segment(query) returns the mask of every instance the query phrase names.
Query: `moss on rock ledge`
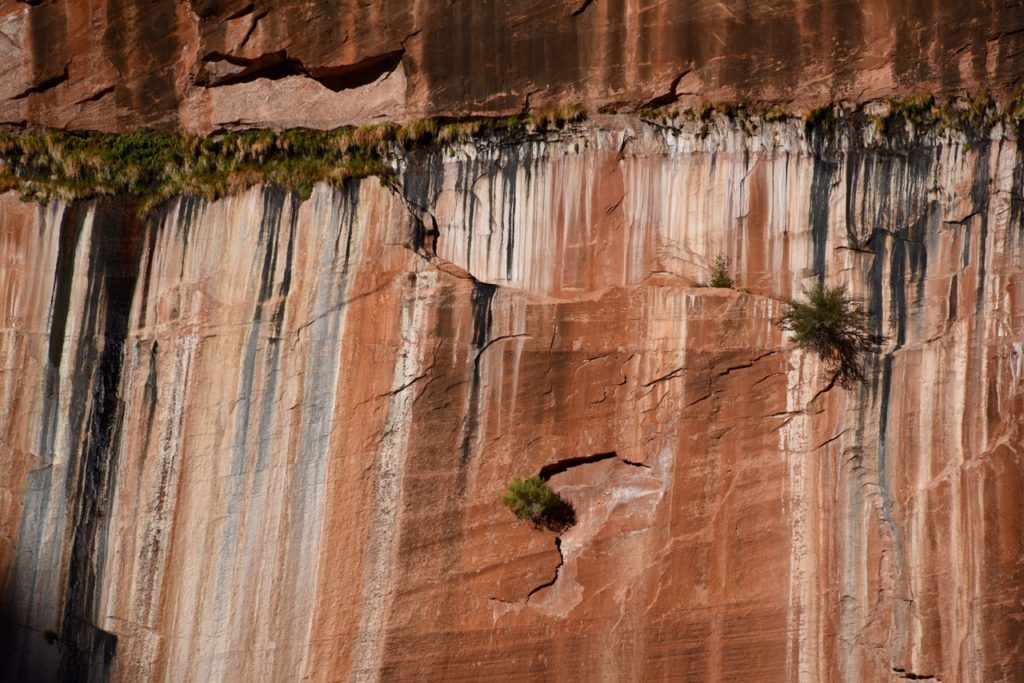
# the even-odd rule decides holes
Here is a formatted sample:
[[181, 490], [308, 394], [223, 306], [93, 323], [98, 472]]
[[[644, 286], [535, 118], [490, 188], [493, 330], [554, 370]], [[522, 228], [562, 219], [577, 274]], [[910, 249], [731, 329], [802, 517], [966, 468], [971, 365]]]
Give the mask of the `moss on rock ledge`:
[[[142, 129], [124, 133], [103, 133], [86, 131], [0, 132], [0, 192], [15, 190], [26, 200], [44, 203], [53, 197], [72, 200], [114, 195], [136, 200], [142, 215], [168, 198], [185, 194], [213, 199], [237, 193], [256, 185], [277, 186], [307, 196], [317, 182], [339, 185], [348, 179], [377, 176], [387, 181], [401, 165], [401, 156], [413, 150], [491, 140], [504, 144], [541, 138], [587, 119], [587, 114], [578, 104], [506, 118], [418, 119], [401, 126], [391, 122], [326, 131], [302, 129], [225, 132], [207, 136]], [[1024, 95], [1001, 106], [986, 94], [942, 101], [928, 95], [849, 105], [834, 102], [812, 109], [803, 116], [805, 135], [819, 153], [839, 147], [843, 139], [852, 144], [898, 148], [918, 143], [923, 136], [944, 132], [960, 134], [969, 140], [990, 135], [998, 124], [1006, 135], [1019, 135], [1024, 127]], [[735, 126], [752, 135], [760, 126], [801, 119], [779, 105], [755, 105], [720, 103], [682, 111], [673, 105], [631, 111], [644, 122], [678, 133], [686, 128], [702, 139], [718, 126]]]
[[142, 214], [172, 196], [187, 195], [215, 198], [236, 193], [255, 185], [274, 185], [307, 196], [316, 182], [339, 184], [348, 179], [375, 175], [387, 179], [394, 171], [393, 160], [404, 151], [435, 145], [457, 144], [487, 137], [513, 138], [542, 133], [584, 120], [586, 115], [578, 105], [519, 117], [451, 120], [419, 119], [402, 126], [386, 123], [324, 131], [304, 129], [227, 132], [204, 137], [144, 129], [121, 134], [57, 131], [0, 134], [0, 191], [17, 190], [24, 199], [43, 203], [52, 198], [85, 199], [111, 194], [138, 199]]
[[753, 135], [761, 126], [791, 120], [803, 119], [807, 137], [822, 146], [835, 145], [841, 137], [855, 138], [870, 146], [903, 147], [917, 143], [925, 136], [933, 134], [956, 134], [972, 140], [988, 136], [996, 126], [1001, 126], [1004, 134], [1019, 136], [1024, 128], [1024, 93], [1000, 105], [987, 92], [982, 94], [940, 99], [928, 94], [858, 103], [828, 102], [804, 112], [802, 116], [777, 104], [707, 103], [697, 109], [681, 109], [674, 105], [639, 109], [636, 113], [645, 122], [668, 129], [679, 130], [686, 128], [696, 131], [697, 137], [706, 137], [716, 126], [731, 125]]

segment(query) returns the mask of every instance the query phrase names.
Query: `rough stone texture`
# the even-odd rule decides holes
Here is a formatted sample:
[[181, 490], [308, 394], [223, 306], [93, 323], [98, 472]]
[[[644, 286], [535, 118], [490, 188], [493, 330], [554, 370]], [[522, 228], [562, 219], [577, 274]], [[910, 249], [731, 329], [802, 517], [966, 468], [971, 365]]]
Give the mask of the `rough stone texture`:
[[[932, 676], [948, 682], [1024, 680], [1021, 591], [1024, 566], [1024, 386], [1024, 161], [1017, 140], [929, 139], [900, 155], [858, 146], [839, 154], [813, 153], [798, 125], [775, 124], [752, 136], [732, 129], [675, 137], [648, 127], [614, 128], [504, 148], [468, 147], [409, 160], [396, 192], [372, 179], [316, 191], [309, 200], [261, 189], [217, 202], [176, 200], [145, 224], [117, 202], [37, 207], [0, 197], [0, 411], [8, 416], [0, 443], [0, 567], [11, 665], [28, 680], [71, 670], [119, 680], [644, 680], [870, 681]], [[818, 278], [846, 283], [865, 300], [888, 339], [860, 390], [829, 390], [817, 360], [794, 349], [773, 323], [787, 297]], [[497, 499], [506, 480], [542, 472], [576, 505], [579, 523], [558, 537], [516, 521]], [[741, 291], [694, 288], [718, 254], [730, 256]]]
[[502, 114], [577, 101], [595, 109], [606, 104], [639, 105], [652, 100], [784, 102], [797, 109], [835, 99], [862, 100], [921, 91], [944, 93], [989, 90], [1000, 96], [1013, 94], [1024, 73], [1024, 5], [1014, 1], [933, 2], [926, 0], [673, 0], [481, 0], [450, 2], [399, 0], [151, 0], [0, 0], [0, 121], [57, 127], [123, 129], [145, 125], [206, 131], [220, 127], [302, 125], [325, 128], [377, 119], [472, 113]]

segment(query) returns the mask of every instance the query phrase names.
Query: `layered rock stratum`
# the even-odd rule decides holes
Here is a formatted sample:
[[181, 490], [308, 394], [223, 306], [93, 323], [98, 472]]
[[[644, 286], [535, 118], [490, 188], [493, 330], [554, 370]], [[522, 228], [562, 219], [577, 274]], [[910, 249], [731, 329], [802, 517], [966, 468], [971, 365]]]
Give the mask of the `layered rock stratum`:
[[[1024, 466], [1024, 158], [1017, 130], [1001, 123], [980, 131], [857, 128], [822, 132], [796, 118], [749, 122], [719, 114], [687, 122], [597, 114], [562, 129], [416, 148], [389, 159], [395, 175], [316, 186], [310, 196], [263, 186], [227, 198], [175, 197], [142, 215], [131, 197], [25, 203], [15, 191], [0, 196], [0, 550], [4, 670], [13, 680], [371, 680], [1024, 681]], [[43, 2], [1, 4], [5, 120], [34, 125], [126, 130], [141, 124], [198, 131], [255, 124], [333, 126], [380, 117], [518, 111], [535, 101], [642, 107], [688, 95], [798, 103], [967, 87], [1008, 94], [1018, 81], [1019, 6], [859, 3], [493, 3], [211, 3]], [[776, 324], [788, 299], [817, 282], [847, 284], [887, 341], [865, 360], [866, 382], [848, 391], [831, 385], [818, 357], [798, 349]], [[576, 507], [577, 524], [558, 535], [516, 520], [497, 499], [511, 478], [541, 474]], [[717, 256], [728, 257], [737, 289], [700, 288]]]
[[872, 0], [677, 0], [670, 2], [630, 0], [497, 0], [432, 2], [397, 0], [0, 0], [0, 123], [121, 130], [142, 125], [203, 131], [229, 127], [302, 125], [323, 128], [384, 118], [401, 120], [428, 115], [509, 114], [531, 107], [581, 102], [591, 109], [681, 98], [688, 101], [788, 102], [798, 109], [837, 99], [861, 101], [919, 90], [947, 94], [966, 89], [1007, 95], [1020, 85], [1024, 61], [1024, 6], [1014, 0], [951, 2]]

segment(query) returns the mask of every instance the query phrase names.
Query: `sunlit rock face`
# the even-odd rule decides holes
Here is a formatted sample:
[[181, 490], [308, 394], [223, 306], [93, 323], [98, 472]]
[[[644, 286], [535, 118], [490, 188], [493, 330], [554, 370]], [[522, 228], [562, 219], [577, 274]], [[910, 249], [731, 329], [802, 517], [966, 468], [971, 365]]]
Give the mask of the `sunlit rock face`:
[[1017, 2], [927, 2], [923, 0], [760, 0], [753, 2], [706, 0], [528, 0], [449, 3], [397, 0], [0, 0], [0, 123], [117, 130], [146, 126], [204, 131], [245, 126], [305, 126], [323, 128], [390, 118], [402, 120], [426, 115], [503, 114], [579, 101], [592, 110], [605, 106], [628, 108], [680, 97], [686, 102], [784, 102], [799, 110], [831, 100], [860, 101], [897, 94], [982, 92], [1012, 96], [1024, 71], [1024, 6]]
[[[1024, 679], [1020, 603], [1024, 494], [1021, 427], [1024, 416], [1024, 162], [1015, 139], [926, 138], [902, 151], [854, 143], [836, 149], [809, 144], [801, 123], [776, 123], [749, 133], [721, 122], [707, 135], [672, 133], [626, 120], [512, 145], [468, 145], [407, 158], [393, 186], [371, 179], [316, 189], [307, 200], [269, 188], [214, 202], [175, 199], [142, 221], [127, 201], [25, 205], [13, 193], [0, 197], [0, 409], [7, 417], [0, 446], [0, 575], [10, 668], [24, 681], [70, 674], [117, 680], [474, 679], [851, 681], [933, 677], [950, 682]], [[850, 391], [831, 387], [818, 359], [793, 347], [775, 323], [788, 299], [817, 281], [848, 285], [888, 340], [866, 363], [867, 381]], [[542, 473], [576, 508], [577, 524], [557, 536], [516, 520], [497, 500], [507, 480]], [[697, 288], [717, 256], [728, 257], [738, 290]]]

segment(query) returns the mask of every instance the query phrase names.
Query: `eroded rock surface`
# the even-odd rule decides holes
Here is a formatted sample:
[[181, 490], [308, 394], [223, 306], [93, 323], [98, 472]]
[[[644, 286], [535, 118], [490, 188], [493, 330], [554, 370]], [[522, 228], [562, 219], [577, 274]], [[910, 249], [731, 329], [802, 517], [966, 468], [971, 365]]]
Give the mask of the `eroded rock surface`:
[[[308, 201], [267, 188], [217, 202], [178, 199], [143, 223], [118, 201], [40, 207], [0, 198], [0, 410], [8, 416], [0, 444], [0, 568], [13, 662], [23, 676], [87, 670], [119, 680], [465, 679], [854, 681], [911, 678], [991, 682], [1024, 678], [1021, 626], [1024, 298], [1023, 161], [1017, 140], [928, 139], [903, 154], [857, 146], [840, 153], [813, 153], [799, 125], [775, 124], [754, 135], [730, 128], [704, 137], [633, 125], [509, 147], [468, 146], [409, 159], [396, 190], [369, 179], [334, 190], [319, 186]], [[793, 348], [774, 324], [786, 298], [819, 279], [850, 284], [889, 339], [868, 364], [868, 383], [852, 392], [830, 389], [816, 359]], [[516, 521], [497, 499], [506, 481], [543, 472], [577, 506], [578, 524], [558, 536]], [[695, 287], [717, 255], [730, 256], [739, 291]], [[578, 18], [609, 10], [594, 2]]]
[[770, 1], [533, 0], [466, 2], [413, 2], [409, 0], [316, 0], [298, 3], [281, 0], [151, 0], [0, 0], [0, 123], [121, 130], [141, 126], [200, 130], [252, 126], [307, 126], [325, 128], [386, 118], [403, 120], [427, 115], [510, 114], [524, 109], [580, 102], [592, 110], [608, 105], [633, 107], [681, 98], [685, 102], [783, 102], [798, 110], [832, 100], [860, 101], [896, 94], [982, 92], [1012, 96], [1024, 72], [1024, 6], [1014, 2], [938, 2], [878, 0]]

